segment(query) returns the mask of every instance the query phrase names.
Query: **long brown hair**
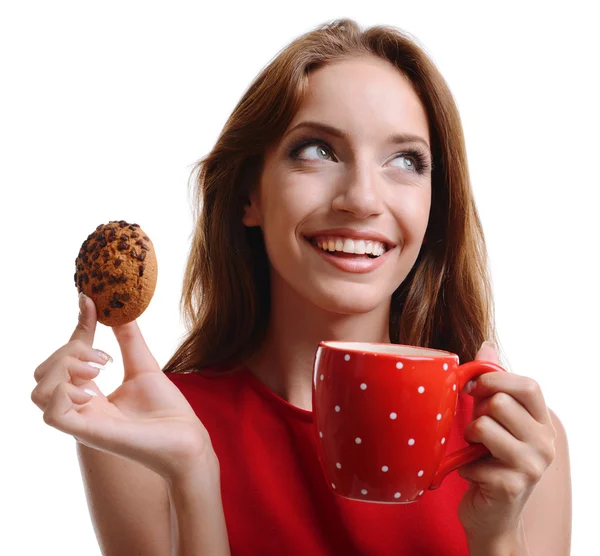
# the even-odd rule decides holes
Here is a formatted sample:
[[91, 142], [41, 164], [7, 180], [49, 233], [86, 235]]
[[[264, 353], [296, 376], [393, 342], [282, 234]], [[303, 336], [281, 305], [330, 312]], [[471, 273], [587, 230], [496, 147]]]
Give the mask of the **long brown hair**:
[[163, 372], [182, 372], [235, 365], [254, 352], [265, 338], [270, 310], [269, 266], [261, 231], [259, 227], [246, 228], [241, 221], [250, 191], [259, 183], [263, 153], [280, 139], [302, 103], [309, 73], [328, 64], [353, 57], [376, 56], [391, 63], [410, 80], [428, 115], [433, 163], [431, 208], [425, 243], [412, 270], [392, 296], [390, 312], [390, 338], [392, 342], [448, 350], [458, 354], [462, 363], [472, 360], [484, 339], [496, 340], [492, 294], [483, 232], [471, 189], [464, 138], [458, 110], [445, 80], [417, 42], [406, 33], [390, 26], [377, 26], [362, 30], [354, 20], [340, 19], [318, 27], [296, 39], [278, 54], [253, 81], [227, 121], [212, 151], [195, 164], [192, 176], [196, 175], [194, 193], [195, 228], [184, 280], [181, 302], [187, 333], [182, 343], [165, 367]]

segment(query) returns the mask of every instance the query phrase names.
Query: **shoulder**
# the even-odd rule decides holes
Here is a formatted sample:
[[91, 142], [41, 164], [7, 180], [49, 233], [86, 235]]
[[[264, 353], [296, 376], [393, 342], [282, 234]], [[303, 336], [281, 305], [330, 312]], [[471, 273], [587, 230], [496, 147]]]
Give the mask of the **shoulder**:
[[246, 382], [243, 370], [234, 368], [230, 369], [209, 368], [183, 373], [164, 373], [180, 391], [200, 417], [208, 411], [211, 412], [217, 408], [222, 411], [229, 404], [234, 404], [241, 391], [245, 389]]

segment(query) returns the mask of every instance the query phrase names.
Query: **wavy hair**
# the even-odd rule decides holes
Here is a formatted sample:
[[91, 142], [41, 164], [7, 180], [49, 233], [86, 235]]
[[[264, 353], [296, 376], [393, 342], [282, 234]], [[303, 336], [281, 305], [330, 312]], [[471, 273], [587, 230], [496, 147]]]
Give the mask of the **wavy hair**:
[[457, 107], [445, 80], [418, 42], [407, 33], [390, 26], [376, 26], [363, 30], [352, 19], [340, 19], [322, 25], [299, 37], [278, 53], [253, 81], [234, 109], [210, 153], [196, 163], [193, 170], [195, 227], [184, 278], [181, 305], [187, 331], [181, 344], [164, 368], [164, 372], [192, 372], [207, 368], [234, 366], [257, 349], [266, 335], [270, 310], [269, 265], [261, 230], [257, 227], [247, 228], [242, 223], [243, 212], [251, 191], [259, 182], [264, 151], [281, 138], [303, 101], [310, 72], [341, 60], [356, 57], [375, 56], [392, 64], [410, 81], [428, 116], [433, 163], [431, 207], [425, 241], [418, 258], [407, 277], [392, 295], [389, 321], [391, 342], [447, 350], [458, 354], [461, 362], [472, 360], [484, 339], [497, 341], [491, 287], [484, 236], [471, 188], [463, 131]]

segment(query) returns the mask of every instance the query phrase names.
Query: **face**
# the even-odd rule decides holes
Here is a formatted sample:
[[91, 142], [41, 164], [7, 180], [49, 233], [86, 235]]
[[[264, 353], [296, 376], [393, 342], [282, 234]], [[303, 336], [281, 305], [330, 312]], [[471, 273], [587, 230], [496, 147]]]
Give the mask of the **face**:
[[[261, 226], [271, 267], [271, 287], [281, 295], [297, 295], [325, 310], [343, 314], [365, 313], [389, 304], [391, 295], [407, 276], [417, 259], [427, 227], [431, 198], [431, 158], [427, 115], [409, 82], [396, 68], [382, 60], [368, 57], [345, 60], [316, 70], [308, 76], [308, 91], [304, 102], [280, 141], [266, 153], [260, 182], [245, 209], [244, 225]], [[300, 125], [304, 122], [315, 122], [338, 130]], [[373, 234], [379, 234], [387, 249], [381, 256], [382, 244], [374, 241]], [[325, 252], [323, 247], [342, 251]], [[370, 247], [371, 257], [363, 252]], [[357, 254], [343, 251], [364, 251]]]

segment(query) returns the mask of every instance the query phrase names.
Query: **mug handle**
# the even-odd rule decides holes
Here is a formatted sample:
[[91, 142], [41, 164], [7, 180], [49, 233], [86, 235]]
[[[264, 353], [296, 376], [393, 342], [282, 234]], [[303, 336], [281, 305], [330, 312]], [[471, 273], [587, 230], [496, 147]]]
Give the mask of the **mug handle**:
[[[448, 474], [461, 466], [472, 462], [491, 452], [481, 443], [476, 443], [447, 455], [443, 458], [429, 488], [431, 490], [437, 489]], [[488, 361], [477, 360], [460, 365], [457, 369], [458, 377], [457, 388], [460, 393], [468, 381], [481, 375], [490, 372], [505, 372], [507, 371], [498, 365]]]

